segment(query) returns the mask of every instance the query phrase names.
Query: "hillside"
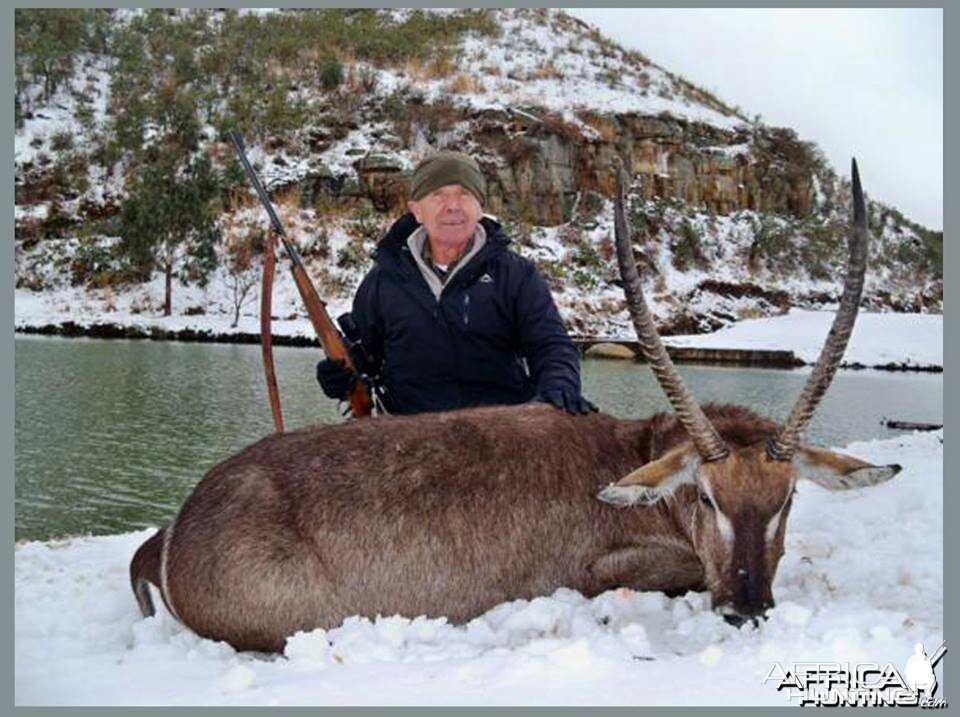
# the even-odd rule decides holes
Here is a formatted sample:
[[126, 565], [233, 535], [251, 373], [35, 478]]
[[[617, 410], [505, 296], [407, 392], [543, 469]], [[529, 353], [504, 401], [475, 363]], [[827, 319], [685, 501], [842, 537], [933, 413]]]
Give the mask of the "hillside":
[[[488, 179], [490, 211], [506, 225], [518, 251], [536, 260], [549, 281], [568, 327], [577, 335], [625, 335], [631, 332], [613, 262], [611, 193], [614, 165], [621, 159], [631, 176], [630, 217], [647, 275], [653, 307], [666, 334], [708, 331], [741, 319], [781, 314], [791, 307], [826, 308], [838, 299], [849, 188], [816, 147], [787, 128], [768, 127], [636, 52], [626, 51], [560, 10], [95, 11], [17, 11], [16, 176], [17, 327], [36, 325], [55, 315], [88, 322], [163, 312], [165, 280], [173, 277], [171, 313], [226, 327], [231, 324], [241, 290], [257, 277], [266, 219], [248, 189], [225, 140], [225, 130], [237, 126], [319, 288], [336, 309], [346, 308], [381, 233], [404, 206], [408, 174], [418, 159], [436, 149], [454, 147], [476, 155]], [[925, 230], [880, 201], [869, 202], [873, 240], [864, 306], [874, 310], [942, 312], [942, 233]], [[208, 222], [203, 232], [178, 216], [183, 233], [146, 248], [130, 215], [152, 168], [170, 165], [173, 182], [208, 172]], [[281, 271], [274, 313], [281, 319], [304, 313], [289, 281]], [[254, 287], [243, 294], [242, 313], [255, 314]]]

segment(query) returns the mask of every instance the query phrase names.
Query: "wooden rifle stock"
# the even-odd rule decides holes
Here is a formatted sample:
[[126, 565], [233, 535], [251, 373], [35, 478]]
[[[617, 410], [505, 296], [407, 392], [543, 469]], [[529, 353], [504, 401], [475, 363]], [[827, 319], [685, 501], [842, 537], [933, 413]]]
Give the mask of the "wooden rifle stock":
[[[325, 353], [328, 358], [343, 360], [348, 368], [359, 376], [353, 361], [344, 343], [342, 336], [331, 320], [323, 302], [316, 291], [295, 248], [284, 239], [283, 243], [292, 261], [291, 271], [298, 290], [306, 308], [307, 313]], [[348, 397], [352, 413], [357, 419], [371, 415], [371, 401], [364, 384], [358, 379]]]
[[[273, 233], [279, 238], [291, 263], [291, 270], [294, 281], [324, 352], [328, 358], [343, 360], [347, 368], [359, 375], [340, 333], [330, 318], [323, 302], [309, 278], [304, 265], [297, 249], [288, 239], [265, 190], [247, 158], [243, 147], [242, 138], [235, 130], [230, 130], [229, 136], [240, 161], [269, 216]], [[358, 418], [370, 416], [372, 407], [371, 401], [364, 384], [359, 378], [347, 398], [353, 415]], [[279, 414], [278, 406], [274, 411], [275, 416]]]

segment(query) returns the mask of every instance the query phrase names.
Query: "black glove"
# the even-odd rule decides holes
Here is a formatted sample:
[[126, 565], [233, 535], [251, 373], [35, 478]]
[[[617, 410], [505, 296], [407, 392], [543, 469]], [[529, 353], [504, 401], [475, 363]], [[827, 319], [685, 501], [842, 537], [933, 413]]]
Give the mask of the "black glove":
[[344, 400], [355, 386], [357, 379], [356, 374], [347, 367], [344, 359], [325, 359], [318, 363], [316, 371], [317, 379], [325, 395], [331, 399]]
[[598, 408], [590, 401], [584, 397], [578, 394], [558, 389], [549, 389], [542, 392], [536, 396], [534, 400], [550, 404], [571, 414], [587, 414], [591, 412], [597, 412]]

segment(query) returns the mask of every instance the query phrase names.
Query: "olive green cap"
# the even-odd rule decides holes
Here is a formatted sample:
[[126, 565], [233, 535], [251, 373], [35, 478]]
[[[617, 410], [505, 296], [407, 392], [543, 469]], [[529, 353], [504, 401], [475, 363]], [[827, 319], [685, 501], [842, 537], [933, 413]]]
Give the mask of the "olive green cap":
[[419, 200], [434, 190], [444, 186], [457, 184], [462, 186], [476, 196], [482, 206], [486, 201], [486, 184], [484, 176], [477, 162], [467, 154], [454, 151], [441, 151], [422, 160], [414, 170], [411, 180], [411, 196], [413, 200]]

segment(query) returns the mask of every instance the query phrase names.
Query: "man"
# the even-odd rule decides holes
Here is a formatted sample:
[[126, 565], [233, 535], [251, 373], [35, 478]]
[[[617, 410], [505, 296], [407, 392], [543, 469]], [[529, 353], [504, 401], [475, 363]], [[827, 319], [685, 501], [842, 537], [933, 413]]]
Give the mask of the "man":
[[[420, 161], [412, 176], [409, 212], [395, 222], [377, 248], [374, 266], [361, 283], [354, 300], [352, 318], [369, 359], [367, 370], [378, 377], [381, 401], [388, 412], [401, 414], [448, 410], [484, 404], [515, 404], [537, 399], [572, 413], [588, 413], [598, 409], [580, 394], [579, 355], [566, 332], [547, 287], [532, 263], [507, 248], [510, 241], [497, 222], [481, 214], [486, 198], [485, 179], [477, 163], [464, 153], [445, 151]], [[345, 399], [357, 378], [342, 362], [327, 359], [318, 364], [317, 377], [327, 397]]]

